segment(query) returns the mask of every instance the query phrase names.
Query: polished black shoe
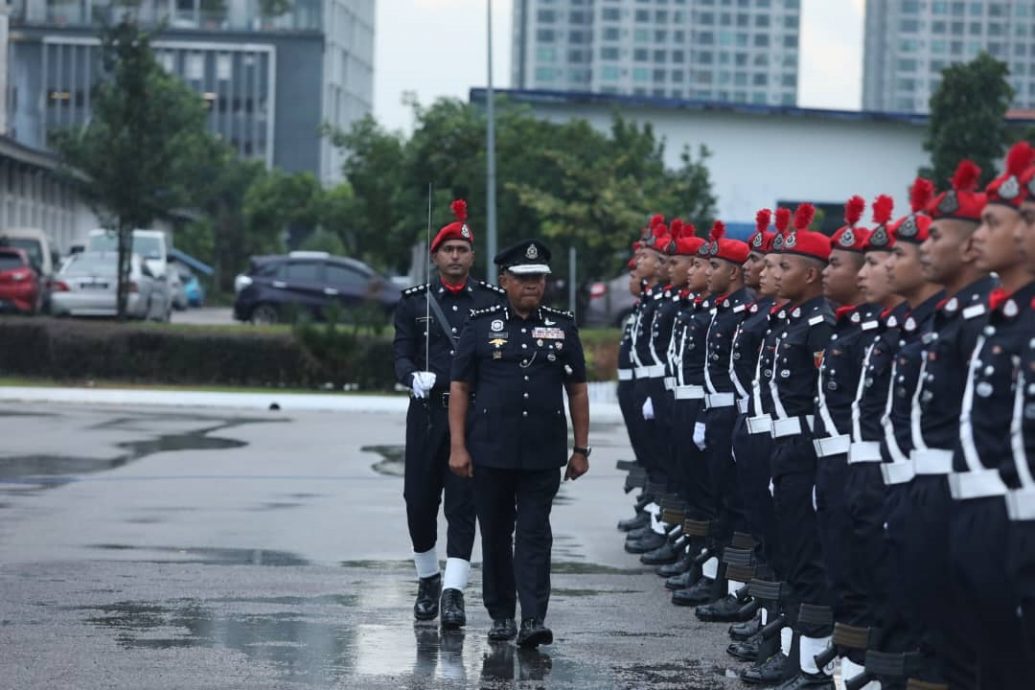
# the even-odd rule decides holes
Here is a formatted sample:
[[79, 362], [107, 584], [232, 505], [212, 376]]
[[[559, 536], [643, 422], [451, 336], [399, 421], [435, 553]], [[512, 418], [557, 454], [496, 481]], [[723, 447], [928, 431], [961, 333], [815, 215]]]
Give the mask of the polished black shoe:
[[441, 573], [429, 577], [419, 579], [418, 593], [414, 607], [414, 615], [417, 620], [423, 621], [432, 620], [437, 617], [439, 610], [439, 601], [441, 594]]
[[442, 627], [447, 629], [463, 627], [466, 623], [466, 618], [463, 593], [459, 590], [451, 588], [443, 590], [441, 597], [441, 613], [440, 622]]
[[625, 545], [626, 552], [633, 554], [643, 554], [659, 548], [667, 543], [667, 537], [651, 532], [642, 539], [627, 541]]
[[730, 626], [729, 631], [730, 638], [735, 641], [744, 641], [755, 635], [762, 628], [761, 615], [761, 608], [755, 614], [753, 618], [745, 622], [735, 624]]
[[754, 685], [774, 685], [783, 681], [795, 673], [793, 661], [781, 652], [778, 652], [764, 661], [740, 672], [740, 679], [746, 683]]
[[517, 634], [517, 627], [513, 618], [502, 618], [498, 619], [494, 619], [488, 634], [489, 641], [498, 642], [508, 641], [515, 638]]
[[517, 641], [518, 646], [523, 647], [535, 647], [552, 644], [553, 638], [552, 631], [548, 628], [537, 618], [528, 618], [522, 620], [520, 630], [518, 634]]
[[667, 578], [683, 574], [689, 570], [693, 562], [686, 550], [684, 546], [679, 547], [680, 557], [673, 563], [659, 566], [655, 571], [658, 576]]
[[681, 547], [677, 547], [667, 541], [658, 548], [641, 555], [640, 560], [644, 565], [664, 565], [674, 563], [679, 559], [682, 551]]
[[628, 543], [634, 541], [641, 540], [653, 534], [653, 531], [651, 530], [648, 516], [648, 522], [644, 527], [639, 527], [626, 533], [626, 542]]
[[650, 523], [650, 514], [645, 512], [640, 512], [634, 517], [619, 521], [617, 526], [620, 531], [629, 532], [644, 527], [649, 527]]
[[835, 690], [835, 684], [832, 676], [823, 673], [811, 674], [801, 670], [796, 677], [790, 679], [778, 686], [778, 690], [803, 690], [807, 688], [811, 690]]
[[751, 620], [758, 608], [757, 602], [741, 602], [734, 594], [729, 594], [725, 597], [708, 605], [699, 607], [695, 610], [695, 614], [699, 620], [706, 622], [739, 622]]
[[706, 604], [714, 600], [713, 590], [714, 588], [714, 580], [710, 578], [702, 577], [693, 585], [686, 589], [673, 592], [672, 599], [673, 604], [679, 606], [697, 606]]
[[740, 661], [753, 662], [757, 661], [762, 641], [761, 636], [757, 635], [746, 640], [732, 642], [727, 648], [727, 653]]
[[665, 584], [666, 589], [675, 591], [684, 590], [688, 588], [694, 584], [693, 573], [691, 570], [687, 570], [686, 572], [666, 579]]

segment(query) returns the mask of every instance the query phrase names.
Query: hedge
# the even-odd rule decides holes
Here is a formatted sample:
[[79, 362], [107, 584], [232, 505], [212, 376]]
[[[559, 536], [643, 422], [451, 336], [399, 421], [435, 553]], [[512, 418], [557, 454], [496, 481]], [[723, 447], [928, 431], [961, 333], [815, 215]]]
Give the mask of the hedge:
[[[0, 376], [38, 378], [73, 384], [94, 380], [140, 384], [309, 388], [354, 384], [364, 391], [390, 390], [395, 386], [390, 334], [380, 335], [359, 332], [346, 326], [302, 323], [291, 329], [266, 329], [246, 327], [194, 327], [45, 318], [4, 317], [0, 319]], [[584, 339], [590, 380], [613, 380], [617, 356], [617, 333], [590, 331]]]

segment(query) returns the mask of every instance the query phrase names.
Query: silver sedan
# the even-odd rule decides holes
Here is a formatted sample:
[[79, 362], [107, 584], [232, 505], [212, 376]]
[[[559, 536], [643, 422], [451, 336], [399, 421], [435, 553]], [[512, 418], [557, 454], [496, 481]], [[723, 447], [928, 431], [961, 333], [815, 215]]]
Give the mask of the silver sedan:
[[[117, 312], [117, 252], [86, 252], [74, 256], [59, 272], [52, 284], [51, 313], [58, 316], [77, 316], [114, 317]], [[128, 318], [163, 320], [165, 310], [156, 279], [150, 275], [139, 255], [133, 254], [130, 259], [129, 290], [127, 301], [127, 314]]]

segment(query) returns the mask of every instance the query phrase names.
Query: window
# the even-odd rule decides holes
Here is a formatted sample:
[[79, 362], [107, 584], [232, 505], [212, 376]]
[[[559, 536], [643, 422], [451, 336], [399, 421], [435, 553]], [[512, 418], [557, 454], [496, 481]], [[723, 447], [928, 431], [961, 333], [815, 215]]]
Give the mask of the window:
[[912, 58], [902, 58], [897, 61], [897, 68], [899, 71], [912, 72], [917, 70], [917, 60]]
[[664, 83], [666, 78], [666, 70], [662, 69], [654, 69], [652, 77], [654, 83]]
[[795, 74], [784, 74], [781, 78], [781, 86], [786, 87], [794, 88], [797, 84], [797, 79]]
[[756, 34], [754, 37], [754, 43], [755, 47], [769, 47], [770, 43], [769, 36], [765, 34]]
[[633, 68], [633, 78], [634, 82], [639, 83], [644, 83], [649, 81], [650, 75], [650, 70], [646, 68], [638, 68]]
[[740, 72], [734, 73], [734, 82], [735, 86], [746, 86], [748, 81], [746, 73]]
[[650, 35], [649, 30], [645, 29], [634, 29], [634, 42], [640, 44], [644, 43], [648, 43], [650, 39]]
[[545, 23], [553, 23], [556, 19], [556, 14], [554, 10], [546, 9], [539, 9], [537, 13], [537, 18], [538, 22]]
[[667, 39], [667, 31], [659, 29], [654, 31], [654, 41], [657, 43], [664, 43]]
[[609, 65], [604, 65], [601, 70], [601, 76], [604, 81], [617, 81], [620, 76], [620, 71], [617, 66]]
[[770, 25], [770, 17], [767, 15], [761, 14], [755, 16], [755, 26], [758, 28], [768, 28]]
[[549, 82], [553, 81], [555, 68], [547, 67], [538, 67], [535, 72], [535, 78], [537, 82]]
[[910, 19], [902, 19], [900, 23], [900, 31], [908, 33], [916, 33], [919, 29], [919, 20], [915, 19]]
[[943, 21], [933, 21], [931, 27], [932, 25], [932, 32], [936, 34], [942, 34], [946, 33], [947, 29], [947, 22]]
[[606, 46], [601, 48], [601, 59], [606, 60], [619, 60], [619, 49], [616, 47], [608, 47]]
[[552, 63], [556, 61], [556, 49], [552, 47], [538, 47], [536, 53], [536, 58], [538, 62], [545, 63]]
[[703, 31], [701, 32], [697, 32], [697, 40], [700, 45], [714, 45], [714, 34], [710, 31]]
[[550, 29], [538, 29], [536, 36], [537, 41], [543, 43], [553, 43], [555, 40], [555, 34], [554, 30]]
[[753, 77], [753, 86], [768, 86], [768, 75], [764, 73], [756, 73]]
[[331, 263], [325, 264], [325, 281], [331, 284], [340, 285], [346, 285], [365, 286], [368, 281], [367, 277], [353, 269], [339, 264]]
[[798, 35], [786, 35], [783, 40], [783, 44], [784, 48], [798, 48]]
[[303, 262], [290, 262], [286, 264], [283, 274], [283, 279], [292, 283], [315, 283], [320, 281], [322, 272], [322, 264], [318, 262], [305, 261]]
[[647, 62], [649, 59], [649, 51], [646, 49], [634, 49], [634, 61], [639, 62]]
[[605, 27], [603, 34], [604, 40], [619, 40], [620, 36], [620, 30], [616, 27]]
[[670, 73], [670, 78], [672, 82], [680, 83], [683, 81], [684, 73], [682, 70], [672, 70]]
[[650, 15], [649, 11], [645, 10], [636, 10], [635, 15], [635, 21], [638, 23], [648, 23], [650, 20]]
[[604, 8], [602, 11], [602, 18], [605, 20], [616, 21], [620, 21], [620, 10], [617, 8]]
[[666, 59], [666, 50], [655, 50], [653, 53], [653, 59], [655, 63], [665, 63]]
[[682, 50], [673, 50], [671, 53], [671, 61], [674, 63], [683, 63], [685, 60], [685, 52]]

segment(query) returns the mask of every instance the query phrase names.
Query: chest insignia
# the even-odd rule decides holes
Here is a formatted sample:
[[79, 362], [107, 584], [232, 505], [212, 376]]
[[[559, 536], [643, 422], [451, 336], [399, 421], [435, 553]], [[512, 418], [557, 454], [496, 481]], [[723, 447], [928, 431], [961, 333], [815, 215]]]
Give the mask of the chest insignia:
[[559, 328], [549, 328], [537, 327], [533, 329], [532, 337], [538, 339], [548, 339], [563, 340], [565, 336], [564, 330]]
[[500, 319], [492, 320], [490, 327], [493, 332], [498, 332], [503, 331], [504, 326], [504, 322]]

